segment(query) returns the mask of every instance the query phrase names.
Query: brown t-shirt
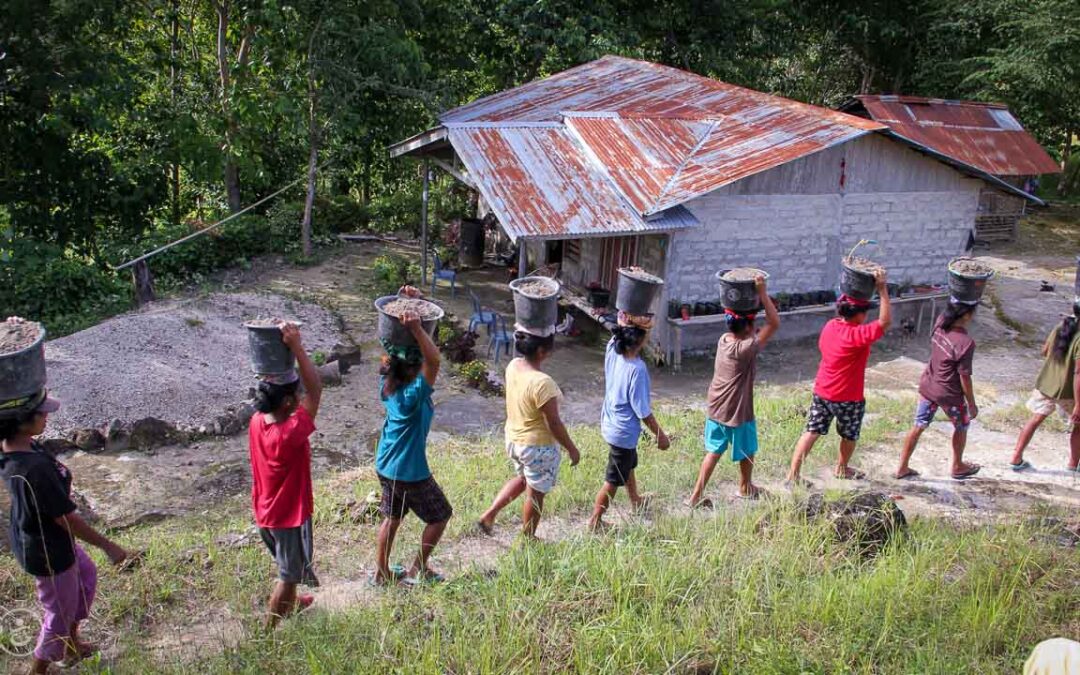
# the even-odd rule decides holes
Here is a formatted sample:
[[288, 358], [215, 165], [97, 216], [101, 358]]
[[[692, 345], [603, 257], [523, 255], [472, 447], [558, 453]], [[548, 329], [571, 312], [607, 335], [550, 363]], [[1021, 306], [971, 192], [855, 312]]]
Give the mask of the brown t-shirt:
[[753, 393], [757, 356], [760, 351], [760, 344], [756, 336], [744, 339], [736, 339], [730, 333], [726, 333], [718, 340], [713, 377], [708, 390], [708, 407], [709, 417], [714, 421], [727, 426], [736, 427], [754, 419]]
[[919, 388], [920, 396], [943, 407], [963, 405], [965, 398], [961, 383], [961, 375], [971, 376], [975, 344], [964, 328], [955, 328], [947, 332], [941, 329], [941, 320], [939, 319], [932, 334], [930, 360], [921, 377]]

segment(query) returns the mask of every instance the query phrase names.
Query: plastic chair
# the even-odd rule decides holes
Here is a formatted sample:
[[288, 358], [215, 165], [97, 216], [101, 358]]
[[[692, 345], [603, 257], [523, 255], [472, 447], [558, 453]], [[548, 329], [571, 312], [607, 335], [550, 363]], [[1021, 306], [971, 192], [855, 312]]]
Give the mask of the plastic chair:
[[508, 357], [510, 357], [510, 347], [513, 341], [513, 337], [507, 330], [505, 318], [501, 315], [495, 315], [494, 329], [489, 336], [487, 357], [492, 358], [492, 350], [494, 350], [494, 363], [498, 365], [500, 349], [503, 349]]
[[473, 307], [473, 314], [470, 319], [468, 331], [473, 333], [477, 327], [482, 325], [487, 327], [488, 336], [492, 334], [496, 319], [497, 314], [493, 309], [482, 306], [479, 299], [470, 288], [468, 291]]
[[452, 297], [456, 297], [456, 271], [450, 269], [444, 268], [438, 254], [433, 252], [432, 256], [434, 260], [434, 271], [432, 279], [432, 288], [431, 293], [434, 297], [437, 281], [444, 280], [450, 281]]

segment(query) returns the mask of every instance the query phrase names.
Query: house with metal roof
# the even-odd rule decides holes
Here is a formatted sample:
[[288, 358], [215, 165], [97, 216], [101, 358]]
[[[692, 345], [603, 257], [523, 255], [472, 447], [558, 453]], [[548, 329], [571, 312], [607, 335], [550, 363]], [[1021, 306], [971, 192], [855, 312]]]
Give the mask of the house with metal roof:
[[[724, 267], [753, 266], [769, 271], [771, 293], [824, 299], [838, 284], [840, 258], [862, 238], [877, 241], [877, 258], [889, 267], [891, 280], [910, 286], [943, 283], [947, 261], [969, 248], [983, 186], [1025, 198], [1023, 191], [966, 161], [895, 133], [883, 122], [785, 99], [661, 65], [621, 57], [609, 56], [475, 101], [441, 114], [438, 126], [392, 146], [390, 155], [417, 157], [448, 172], [478, 192], [481, 209], [494, 215], [503, 233], [521, 247], [523, 271], [545, 263], [559, 263], [562, 281], [572, 295], [592, 285], [615, 289], [617, 268], [636, 264], [667, 279], [656, 313], [676, 317], [684, 305], [706, 315], [720, 295], [713, 274]], [[672, 326], [680, 338], [698, 317], [683, 324], [670, 323], [654, 333], [661, 343], [671, 344]], [[715, 342], [715, 328], [688, 333], [687, 346]]]
[[[887, 125], [892, 133], [969, 165], [974, 166], [1015, 186], [1029, 190], [1039, 175], [1061, 172], [1059, 166], [1025, 129], [1004, 104], [891, 95], [857, 95], [841, 106], [839, 110]], [[995, 189], [985, 189], [981, 196], [976, 222], [976, 237], [984, 241], [1007, 240], [1015, 238], [1017, 221], [1025, 212], [1027, 200]]]

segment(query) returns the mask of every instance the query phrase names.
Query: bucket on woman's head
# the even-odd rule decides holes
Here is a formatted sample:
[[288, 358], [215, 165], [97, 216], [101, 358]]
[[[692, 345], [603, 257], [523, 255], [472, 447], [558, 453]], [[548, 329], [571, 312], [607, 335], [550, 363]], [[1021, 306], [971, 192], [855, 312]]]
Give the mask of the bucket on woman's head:
[[[292, 371], [295, 367], [295, 358], [288, 346], [283, 342], [279, 319], [261, 319], [247, 322], [243, 325], [248, 330], [249, 352], [252, 369], [256, 374], [270, 376], [282, 376]], [[289, 322], [299, 326], [299, 322]]]
[[768, 274], [760, 269], [752, 268], [721, 269], [715, 275], [720, 287], [721, 306], [726, 309], [740, 313], [750, 313], [761, 310], [761, 304], [758, 292], [756, 288], [756, 279], [759, 275], [768, 278]]
[[661, 278], [651, 274], [638, 267], [619, 268], [616, 304], [617, 309], [632, 315], [645, 315], [653, 313], [653, 305], [658, 293], [664, 282]]
[[46, 382], [46, 371], [44, 351], [45, 328], [39, 323], [12, 317], [0, 323], [0, 402], [12, 402], [33, 397], [44, 389]]
[[841, 293], [857, 300], [868, 301], [872, 299], [876, 290], [876, 272], [885, 268], [869, 259], [849, 257], [842, 260], [840, 286]]
[[557, 281], [547, 277], [529, 276], [512, 281], [509, 285], [513, 293], [515, 313], [515, 323], [531, 334], [540, 334], [553, 330], [558, 321], [558, 303], [561, 287]]
[[993, 269], [969, 257], [961, 257], [951, 260], [948, 266], [948, 283], [950, 296], [958, 302], [966, 304], [974, 304], [980, 301], [985, 291], [988, 281], [995, 274]]
[[408, 328], [401, 322], [400, 317], [404, 312], [410, 311], [420, 315], [422, 329], [433, 337], [439, 321], [445, 314], [443, 309], [434, 303], [420, 298], [410, 298], [396, 295], [378, 298], [374, 304], [378, 312], [378, 332], [379, 338], [397, 346], [411, 347], [417, 345], [416, 339]]

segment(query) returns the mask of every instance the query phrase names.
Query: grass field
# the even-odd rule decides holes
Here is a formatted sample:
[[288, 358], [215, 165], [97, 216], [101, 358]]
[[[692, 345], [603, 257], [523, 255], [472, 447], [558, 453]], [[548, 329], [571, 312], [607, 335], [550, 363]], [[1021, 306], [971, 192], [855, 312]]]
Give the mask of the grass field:
[[[443, 586], [411, 591], [393, 589], [339, 612], [314, 612], [288, 621], [270, 636], [259, 630], [261, 606], [273, 578], [272, 564], [261, 545], [229, 547], [221, 537], [246, 530], [249, 523], [246, 500], [239, 498], [219, 511], [133, 530], [121, 536], [125, 543], [148, 550], [145, 566], [124, 576], [105, 569], [92, 625], [98, 636], [120, 636], [121, 656], [88, 666], [87, 672], [504, 673], [512, 672], [705, 673], [717, 672], [1016, 673], [1034, 643], [1056, 635], [1080, 638], [1080, 552], [1055, 546], [1024, 526], [968, 527], [931, 520], [914, 520], [909, 534], [870, 561], [831, 537], [826, 525], [804, 521], [791, 497], [692, 514], [678, 506], [692, 485], [700, 458], [701, 411], [669, 408], [660, 418], [677, 440], [666, 453], [644, 445], [638, 481], [657, 496], [657, 507], [647, 520], [630, 517], [620, 494], [617, 530], [605, 536], [588, 536], [581, 528], [602, 475], [607, 450], [594, 427], [572, 429], [585, 457], [579, 467], [563, 469], [560, 484], [546, 504], [545, 544], [518, 543], [493, 560], [482, 560]], [[432, 449], [432, 468], [456, 508], [443, 547], [469, 552], [471, 524], [509, 474], [495, 438], [453, 438]], [[364, 497], [378, 485], [369, 468], [330, 477], [316, 485], [316, 548], [324, 579], [360, 578], [359, 567], [371, 568], [376, 524], [355, 524], [338, 517], [347, 501]], [[762, 390], [757, 405], [763, 444], [757, 473], [774, 481], [782, 475], [809, 397], [801, 388]], [[161, 654], [148, 645], [163, 632], [184, 633], [206, 607], [224, 607], [239, 617], [244, 640], [190, 654]], [[893, 443], [906, 426], [912, 402], [904, 398], [871, 398], [863, 444]], [[0, 568], [0, 594], [32, 608], [32, 584], [7, 557]], [[713, 496], [732, 492], [736, 470], [725, 460], [713, 480]], [[396, 557], [406, 561], [420, 529], [410, 518], [399, 536]], [[819, 466], [833, 458], [836, 437], [828, 437], [811, 459]], [[520, 524], [516, 504], [497, 525], [506, 532]]]

